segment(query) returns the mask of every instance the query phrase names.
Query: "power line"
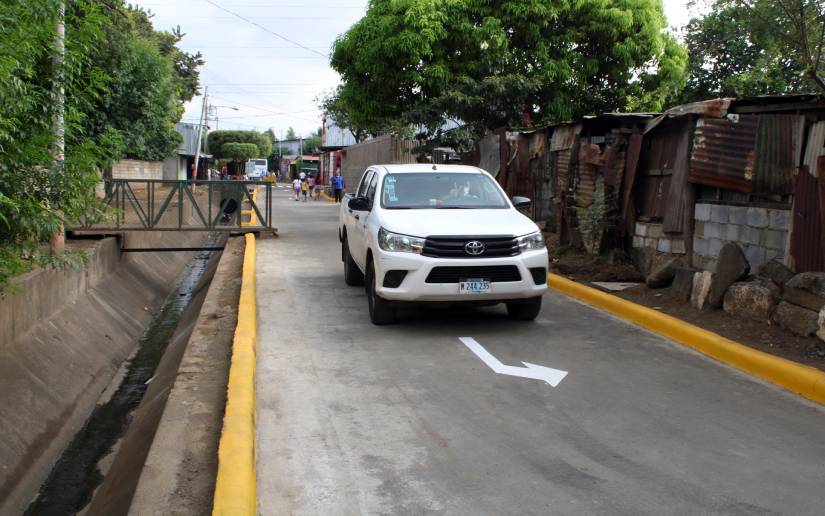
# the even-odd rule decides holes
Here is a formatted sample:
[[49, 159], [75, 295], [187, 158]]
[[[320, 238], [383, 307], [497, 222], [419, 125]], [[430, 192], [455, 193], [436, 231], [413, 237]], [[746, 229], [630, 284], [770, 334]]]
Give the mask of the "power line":
[[305, 46], [298, 42], [290, 39], [267, 28], [249, 19], [223, 7], [211, 0], [203, 0], [206, 2], [221, 10], [238, 18], [254, 26], [283, 40], [293, 44], [310, 52], [329, 59], [329, 55], [318, 51], [310, 47]]

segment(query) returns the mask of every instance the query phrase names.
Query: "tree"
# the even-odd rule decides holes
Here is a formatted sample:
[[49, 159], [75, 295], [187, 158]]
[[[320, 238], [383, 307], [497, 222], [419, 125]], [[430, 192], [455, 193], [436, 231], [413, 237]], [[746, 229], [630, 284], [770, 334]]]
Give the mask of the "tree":
[[688, 65], [689, 71], [687, 84], [679, 99], [684, 103], [718, 97], [730, 97], [812, 91], [817, 86], [805, 73], [805, 68], [793, 58], [793, 51], [784, 40], [773, 31], [748, 31], [741, 28], [753, 25], [753, 16], [745, 6], [716, 4], [711, 11], [701, 17], [692, 19], [685, 28], [685, 40], [689, 56]]
[[445, 2], [436, 0], [406, 1], [372, 0], [365, 16], [335, 41], [330, 65], [341, 75], [343, 83], [325, 103], [326, 109], [351, 127], [372, 131], [424, 125], [430, 135], [440, 132], [446, 118], [461, 121], [478, 132], [504, 126], [514, 128], [551, 123], [600, 112], [632, 109], [659, 110], [682, 89], [686, 59], [685, 50], [667, 33], [661, 0], [583, 0], [575, 2], [548, 2], [544, 0], [470, 0]]
[[208, 147], [216, 158], [231, 158], [223, 153], [224, 144], [229, 143], [243, 143], [254, 144], [258, 150], [256, 154], [253, 158], [260, 158], [270, 156], [272, 147], [272, 141], [267, 134], [254, 131], [214, 131], [208, 134], [207, 139]]
[[302, 144], [303, 149], [303, 153], [307, 155], [319, 153], [322, 143], [321, 132], [321, 128], [318, 128], [316, 132], [308, 137], [304, 138]]
[[235, 164], [235, 171], [244, 169], [241, 164], [246, 161], [260, 157], [259, 153], [260, 151], [258, 146], [252, 143], [244, 143], [231, 142], [227, 143], [224, 143], [221, 147], [220, 153], [222, 157], [231, 159]]
[[56, 140], [51, 122], [57, 105], [53, 98], [53, 78], [58, 74], [52, 59], [58, 0], [3, 0], [0, 4], [0, 293], [11, 276], [30, 269], [33, 265], [75, 263], [78, 257], [69, 253], [64, 259], [44, 255], [40, 245], [60, 228], [85, 217], [93, 219], [103, 215], [94, 193], [102, 171], [126, 155], [147, 159], [163, 158], [177, 145], [173, 125], [180, 117], [183, 103], [197, 90], [197, 70], [200, 60], [175, 48], [181, 34], [152, 31], [146, 14], [126, 7], [122, 0], [73, 0], [65, 3], [66, 49], [62, 73], [65, 92], [65, 159], [61, 162], [54, 159]]
[[287, 131], [285, 139], [288, 140], [294, 140], [298, 139], [298, 137], [294, 129], [290, 126]]
[[758, 46], [760, 42], [774, 40], [778, 43], [779, 48], [786, 51], [786, 57], [794, 62], [789, 66], [793, 70], [799, 70], [825, 94], [825, 82], [821, 75], [821, 71], [825, 46], [825, 3], [820, 0], [717, 0], [714, 4], [714, 9], [737, 8], [746, 14], [742, 19], [740, 30], [747, 35], [751, 45]]

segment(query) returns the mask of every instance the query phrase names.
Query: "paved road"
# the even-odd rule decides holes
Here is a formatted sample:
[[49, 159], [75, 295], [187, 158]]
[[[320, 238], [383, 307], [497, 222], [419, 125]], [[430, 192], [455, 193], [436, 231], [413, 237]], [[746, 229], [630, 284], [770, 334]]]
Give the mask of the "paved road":
[[[261, 514], [488, 514], [492, 515], [599, 514], [758, 514], [821, 515], [825, 509], [825, 410], [559, 294], [547, 293], [540, 318], [532, 324], [508, 321], [503, 306], [467, 311], [411, 311], [396, 326], [376, 327], [369, 323], [364, 290], [344, 285], [336, 232], [337, 207], [319, 202], [297, 203], [278, 193], [275, 212], [280, 238], [259, 241], [257, 280], [259, 310], [258, 429], [258, 494]], [[570, 371], [557, 389], [539, 381], [495, 374], [457, 339], [472, 336], [504, 364], [519, 365], [524, 361]]]

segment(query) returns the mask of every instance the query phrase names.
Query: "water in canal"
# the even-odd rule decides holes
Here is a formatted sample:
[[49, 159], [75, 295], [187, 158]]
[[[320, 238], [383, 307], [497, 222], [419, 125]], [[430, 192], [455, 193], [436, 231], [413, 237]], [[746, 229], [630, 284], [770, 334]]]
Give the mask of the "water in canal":
[[[26, 511], [26, 515], [66, 515], [78, 513], [91, 501], [94, 490], [103, 482], [103, 476], [98, 468], [99, 461], [109, 453], [117, 442], [125, 433], [131, 421], [133, 412], [139, 405], [144, 395], [167, 346], [174, 334], [182, 315], [188, 306], [206, 269], [212, 253], [204, 252], [198, 254], [180, 276], [178, 286], [167, 298], [146, 329], [139, 342], [133, 358], [129, 361], [125, 375], [113, 396], [105, 403], [97, 406], [81, 430], [73, 439], [55, 466], [35, 499]], [[208, 246], [215, 244], [210, 237]]]

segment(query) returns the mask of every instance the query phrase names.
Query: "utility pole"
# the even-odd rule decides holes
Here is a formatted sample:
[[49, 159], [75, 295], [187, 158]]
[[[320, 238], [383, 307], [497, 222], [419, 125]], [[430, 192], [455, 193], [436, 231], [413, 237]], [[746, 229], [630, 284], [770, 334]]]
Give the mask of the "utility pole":
[[[199, 122], [197, 137], [195, 160], [193, 172], [193, 180], [196, 180], [198, 176], [199, 163], [203, 130], [206, 123], [206, 119], [208, 102], [208, 85], [204, 90], [204, 94]], [[181, 179], [186, 179], [185, 177]]]
[[[53, 80], [52, 93], [54, 105], [53, 124], [53, 130], [55, 138], [53, 153], [53, 165], [55, 174], [64, 174], [65, 148], [65, 122], [64, 118], [65, 102], [65, 71], [64, 67], [65, 53], [65, 1], [59, 1], [55, 29], [54, 52], [52, 59], [53, 73]], [[62, 220], [59, 229], [49, 240], [51, 255], [58, 256], [63, 254], [65, 246], [65, 229]], [[57, 214], [59, 218], [63, 218], [63, 211], [58, 209]]]

